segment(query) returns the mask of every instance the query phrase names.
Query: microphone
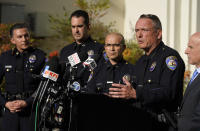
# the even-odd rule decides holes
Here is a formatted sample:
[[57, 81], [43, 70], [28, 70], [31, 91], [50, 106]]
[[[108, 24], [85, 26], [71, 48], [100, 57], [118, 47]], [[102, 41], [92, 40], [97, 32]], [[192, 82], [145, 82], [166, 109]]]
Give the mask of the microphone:
[[63, 76], [63, 80], [66, 81], [68, 81], [70, 79], [74, 79], [77, 75], [76, 76], [77, 72], [79, 66], [80, 68], [80, 63], [86, 59], [88, 55], [84, 52], [77, 53], [77, 52], [73, 54], [68, 57], [68, 61], [65, 66], [65, 72]]
[[33, 105], [37, 99], [39, 103], [41, 102], [44, 95], [46, 91], [47, 87], [49, 87], [52, 82], [56, 82], [59, 76], [57, 73], [54, 72], [58, 72], [59, 65], [58, 61], [58, 57], [57, 56], [53, 56], [55, 57], [51, 57], [53, 58], [45, 64], [45, 66], [41, 72], [41, 78], [42, 78], [36, 91], [33, 95], [34, 98], [35, 96], [34, 100]]
[[84, 62], [83, 63], [84, 68], [85, 67], [89, 67], [90, 70], [94, 70], [95, 67], [96, 69], [97, 65], [94, 59], [90, 58], [89, 58]]
[[73, 82], [76, 80], [77, 80], [77, 73], [79, 69], [82, 69], [82, 65], [81, 63], [87, 59], [88, 55], [86, 52], [82, 52], [78, 53], [76, 52], [72, 54], [73, 55], [68, 56], [68, 60], [65, 64], [64, 66], [65, 66], [64, 74], [62, 78], [63, 80], [63, 84], [68, 86], [70, 90], [71, 88], [73, 91], [72, 87], [76, 86], [77, 88], [76, 84], [78, 84]]
[[[96, 54], [92, 54], [94, 53], [93, 51], [94, 50], [90, 50], [89, 52], [88, 50], [88, 59], [82, 63], [83, 67], [82, 65], [83, 68], [77, 73], [77, 77], [80, 78], [81, 78], [81, 77], [86, 70], [91, 71], [92, 71], [97, 67], [97, 63], [100, 57], [100, 55]], [[90, 53], [92, 52], [93, 52], [93, 53]]]
[[87, 58], [87, 54], [85, 52], [77, 53], [77, 52], [69, 56], [68, 57], [69, 63], [70, 63], [72, 67], [82, 62], [83, 61]]
[[43, 74], [43, 77], [46, 78], [50, 79], [51, 80], [56, 82], [58, 78], [59, 74], [56, 73], [50, 70], [45, 70]]
[[88, 53], [88, 59], [84, 62], [83, 63], [84, 66], [88, 66], [91, 70], [95, 70], [93, 69], [97, 67], [97, 62], [98, 62], [100, 58], [100, 54], [94, 54], [94, 51], [93, 50], [89, 50]]
[[85, 86], [89, 79], [88, 79], [91, 74], [91, 73], [97, 66], [96, 60], [97, 61], [98, 61], [100, 57], [100, 55], [95, 55], [93, 50], [89, 50], [88, 53], [88, 58], [84, 61], [80, 67], [79, 69], [78, 67], [77, 74], [77, 79], [71, 84], [70, 88], [74, 91], [78, 91], [82, 90], [80, 91], [84, 92], [86, 91], [83, 91], [83, 88], [85, 88]]
[[61, 80], [62, 78], [62, 83], [65, 84], [65, 80], [66, 82], [69, 78], [70, 74], [70, 67], [71, 65], [68, 59], [66, 61], [58, 63], [60, 64], [60, 70], [62, 73], [60, 75]]

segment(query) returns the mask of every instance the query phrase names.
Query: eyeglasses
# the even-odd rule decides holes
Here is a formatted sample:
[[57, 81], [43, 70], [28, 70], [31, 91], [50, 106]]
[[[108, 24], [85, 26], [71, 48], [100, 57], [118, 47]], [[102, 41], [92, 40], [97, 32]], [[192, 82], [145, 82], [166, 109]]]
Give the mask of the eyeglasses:
[[124, 44], [105, 44], [105, 47], [119, 47]]

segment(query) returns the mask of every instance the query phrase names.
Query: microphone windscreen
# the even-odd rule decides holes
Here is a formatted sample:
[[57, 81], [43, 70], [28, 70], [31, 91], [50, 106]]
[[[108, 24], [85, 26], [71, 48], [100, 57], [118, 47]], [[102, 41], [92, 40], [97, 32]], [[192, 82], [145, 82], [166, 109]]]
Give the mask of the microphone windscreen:
[[80, 59], [81, 62], [85, 61], [88, 57], [88, 54], [85, 52], [81, 52], [79, 53], [78, 54], [78, 55]]

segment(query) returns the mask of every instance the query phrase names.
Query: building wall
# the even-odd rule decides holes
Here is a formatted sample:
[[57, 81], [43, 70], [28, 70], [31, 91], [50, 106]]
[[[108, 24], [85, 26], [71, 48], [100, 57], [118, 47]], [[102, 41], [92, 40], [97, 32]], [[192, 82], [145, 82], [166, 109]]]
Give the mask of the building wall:
[[63, 6], [66, 6], [66, 9], [70, 11], [71, 10], [75, 9], [75, 6], [72, 6], [72, 0], [56, 0], [56, 3], [55, 0], [1, 0], [0, 2], [11, 3], [21, 4], [25, 6], [25, 18], [28, 19], [27, 14], [28, 16], [28, 14], [32, 16], [32, 18], [34, 17], [34, 20], [32, 19], [32, 23], [33, 22], [35, 26], [35, 30], [36, 36], [48, 36], [52, 34], [53, 32], [50, 28], [50, 24], [48, 20], [48, 15], [50, 14], [55, 15], [59, 14], [58, 15], [62, 16], [63, 14]]
[[[50, 24], [48, 20], [48, 16], [49, 14], [63, 16], [64, 13], [63, 8], [64, 6], [69, 13], [70, 15], [75, 9], [79, 9], [75, 6], [74, 2], [75, 0], [30, 0], [0, 0], [0, 2], [13, 3], [24, 5], [25, 5], [25, 15], [30, 14], [31, 12], [31, 16], [35, 18], [35, 25], [36, 35], [41, 36], [48, 36], [52, 34], [53, 32], [50, 28]], [[116, 22], [116, 27], [119, 32], [123, 33], [124, 27], [124, 1], [122, 0], [111, 0], [111, 7], [108, 11], [104, 18], [100, 19], [107, 24], [114, 21]]]
[[102, 21], [104, 21], [107, 25], [110, 22], [117, 22], [115, 23], [115, 27], [120, 33], [124, 34], [124, 26], [125, 22], [124, 24], [125, 18], [125, 0], [110, 0], [111, 6], [107, 13], [108, 13], [103, 19], [102, 17]]
[[134, 34], [132, 31], [138, 18], [141, 14], [153, 14], [157, 15], [160, 19], [163, 27], [163, 39], [164, 43], [178, 51], [184, 60], [186, 65], [186, 69], [193, 70], [194, 68], [195, 67], [189, 65], [187, 61], [187, 57], [184, 53], [184, 52], [187, 47], [187, 45], [190, 35], [194, 33], [195, 32], [200, 31], [200, 25], [198, 24], [200, 21], [200, 1], [198, 0], [153, 0], [149, 1], [145, 0], [126, 0], [125, 7], [125, 15], [124, 34], [127, 39], [133, 38]]
[[[134, 38], [134, 27], [136, 22], [138, 18], [141, 14], [156, 14], [160, 19], [162, 23], [163, 29], [163, 41], [168, 45], [178, 51], [184, 60], [187, 66], [187, 69], [194, 69], [187, 64], [187, 57], [184, 53], [185, 48], [186, 49], [189, 36], [195, 32], [200, 31], [200, 15], [200, 0], [138, 0], [111, 0], [111, 8], [107, 11], [107, 15], [103, 16], [105, 17], [100, 20], [107, 24], [114, 21], [116, 22], [116, 29], [124, 35], [126, 39]], [[48, 14], [57, 15], [63, 16], [63, 6], [65, 6], [66, 10], [69, 11], [69, 14], [74, 10], [78, 8], [74, 6], [74, 1], [72, 0], [13, 0], [0, 0], [0, 2], [4, 2], [8, 3], [8, 2], [20, 4], [25, 5], [25, 13], [26, 15], [30, 13], [36, 18], [35, 21], [36, 26], [35, 28], [38, 36], [49, 36], [54, 32], [50, 29], [50, 25], [48, 21]]]
[[[162, 22], [162, 25], [165, 30], [166, 26], [166, 7], [165, 9], [166, 1], [168, 0], [138, 0], [125, 0], [125, 19], [124, 30], [124, 34], [127, 39], [130, 39], [134, 37], [134, 32], [135, 24], [137, 20], [141, 14], [154, 14], [158, 16]], [[165, 39], [166, 34], [165, 32], [163, 33], [164, 37], [163, 38]]]

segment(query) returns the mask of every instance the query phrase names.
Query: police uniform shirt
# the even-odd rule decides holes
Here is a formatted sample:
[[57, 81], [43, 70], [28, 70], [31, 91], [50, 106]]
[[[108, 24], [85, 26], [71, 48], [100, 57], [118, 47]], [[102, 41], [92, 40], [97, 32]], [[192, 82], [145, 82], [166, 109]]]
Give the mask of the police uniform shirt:
[[136, 84], [137, 85], [136, 90], [137, 100], [139, 100], [142, 104], [143, 105], [155, 111], [158, 111], [163, 108], [167, 109], [169, 111], [176, 111], [178, 104], [180, 104], [182, 98], [183, 86], [183, 79], [184, 75], [185, 67], [184, 63], [178, 52], [173, 49], [166, 46], [165, 46], [163, 42], [161, 42], [153, 51], [149, 56], [145, 55], [140, 58], [136, 64], [135, 68]]
[[67, 57], [73, 54], [74, 53], [79, 52], [83, 52], [87, 53], [89, 50], [93, 50], [94, 52], [94, 54], [101, 54], [103, 51], [103, 45], [92, 40], [90, 36], [87, 40], [80, 44], [78, 44], [75, 42], [71, 44], [66, 46], [61, 50], [60, 55], [60, 62], [62, 63], [67, 61], [68, 59]]
[[[98, 54], [101, 55], [104, 49], [102, 44], [95, 42], [91, 37], [87, 37], [89, 38], [85, 40], [85, 41], [80, 44], [78, 44], [75, 42], [72, 43], [64, 47], [60, 52], [60, 57], [59, 62], [61, 65], [61, 72], [59, 77], [62, 79], [62, 85], [64, 85], [68, 84], [68, 80], [70, 79], [71, 75], [72, 75], [69, 67], [71, 66], [66, 67], [66, 63], [68, 63], [68, 56], [72, 55], [72, 54], [76, 53], [80, 54], [81, 53], [88, 54], [86, 53], [90, 50], [93, 50], [94, 52], [94, 54]], [[77, 111], [78, 105], [76, 100], [73, 101], [72, 114], [71, 127], [73, 131], [73, 128], [77, 128], [76, 124], [77, 118]], [[87, 83], [88, 75], [88, 73], [84, 73], [81, 77], [81, 79], [77, 80], [81, 86], [81, 87], [86, 85], [84, 84]], [[74, 71], [76, 72], [72, 74], [75, 74], [76, 76], [77, 71]], [[77, 69], [79, 68], [76, 65]], [[78, 56], [81, 57], [83, 56]], [[86, 59], [88, 58], [83, 58]], [[81, 65], [83, 64], [78, 64]], [[81, 62], [83, 62], [82, 60]]]
[[[128, 63], [124, 60], [123, 59], [120, 61], [115, 65], [112, 65], [109, 61], [102, 63], [95, 69], [94, 74], [90, 81], [88, 83], [87, 87], [89, 94], [86, 94], [91, 97], [89, 97], [80, 105], [80, 109], [81, 119], [79, 123], [80, 130], [85, 130], [106, 131], [110, 130], [115, 131], [125, 131], [134, 130], [136, 126], [132, 126], [136, 119], [133, 117], [136, 115], [133, 115], [135, 111], [132, 107], [131, 105], [133, 101], [128, 100], [124, 99], [112, 98], [108, 97], [103, 93], [108, 93], [108, 91], [111, 86], [111, 84], [108, 85], [107, 81], [111, 81], [114, 83], [119, 83], [124, 84], [122, 79], [124, 75], [128, 75], [133, 76], [134, 65]], [[105, 89], [101, 90], [99, 90], [99, 85], [104, 86]]]
[[[66, 67], [65, 62], [66, 64], [68, 60], [68, 56], [69, 56], [75, 53], [79, 53], [80, 55], [80, 52], [84, 54], [88, 54], [86, 53], [90, 50], [93, 50], [95, 55], [96, 54], [97, 54], [101, 56], [104, 48], [103, 49], [103, 45], [92, 40], [90, 36], [87, 40], [80, 44], [78, 44], [75, 42], [71, 44], [66, 46], [61, 50], [60, 55], [61, 71], [61, 76], [62, 78], [62, 74], [65, 78], [62, 79], [68, 80], [70, 76], [70, 74], [65, 75], [65, 73], [69, 73], [69, 68], [66, 69]], [[88, 78], [84, 78], [84, 77], [83, 75], [84, 81], [83, 79], [84, 83], [86, 83]], [[100, 57], [101, 60], [104, 57]], [[83, 56], [78, 56], [81, 57]], [[86, 57], [85, 59], [87, 59]], [[82, 60], [81, 62], [83, 62]]]
[[127, 62], [123, 59], [116, 64], [117, 65], [112, 65], [109, 60], [106, 62], [100, 64], [94, 72], [93, 78], [91, 78], [91, 82], [90, 80], [88, 84], [88, 89], [90, 93], [96, 93], [98, 87], [96, 87], [100, 85], [98, 84], [101, 84], [105, 90], [109, 90], [105, 88], [110, 88], [106, 85], [108, 85], [108, 81], [110, 81], [114, 83], [117, 83], [124, 84], [122, 78], [126, 75], [133, 76], [134, 68], [135, 67], [131, 64]]
[[[0, 77], [1, 83], [3, 78], [5, 75], [5, 80], [6, 84], [5, 88], [5, 92], [10, 94], [11, 95], [26, 93], [33, 93], [37, 87], [39, 83], [39, 81], [35, 80], [32, 76], [32, 74], [36, 74], [39, 75], [41, 70], [43, 67], [45, 63], [45, 53], [42, 51], [38, 49], [31, 47], [30, 47], [23, 52], [24, 53], [20, 53], [16, 48], [14, 50], [10, 50], [1, 54], [0, 59]], [[5, 99], [3, 95], [2, 97], [2, 92], [0, 98], [0, 103], [1, 105], [5, 105], [6, 100]], [[32, 98], [28, 97], [26, 101], [29, 105], [32, 101]]]

